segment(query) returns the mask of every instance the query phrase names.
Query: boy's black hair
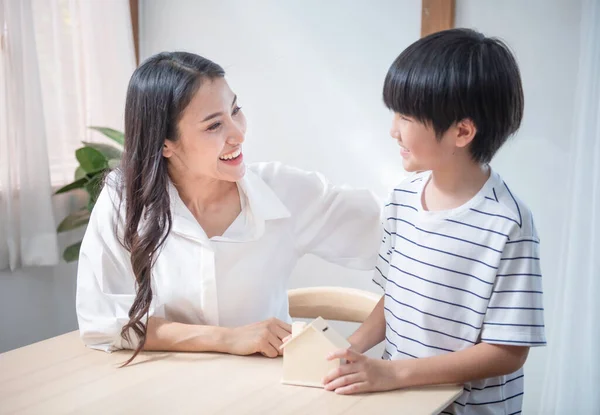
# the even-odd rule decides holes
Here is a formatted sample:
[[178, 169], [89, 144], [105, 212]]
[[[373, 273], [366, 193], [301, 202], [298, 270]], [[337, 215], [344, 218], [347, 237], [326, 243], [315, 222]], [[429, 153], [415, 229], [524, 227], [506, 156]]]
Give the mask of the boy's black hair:
[[468, 118], [474, 122], [477, 132], [469, 148], [473, 159], [480, 163], [488, 163], [510, 136], [518, 130], [523, 116], [524, 98], [519, 70], [515, 59], [507, 46], [501, 40], [486, 37], [482, 34], [469, 29], [452, 29], [432, 34], [417, 41], [402, 52], [390, 67], [384, 82], [383, 97], [385, 105], [394, 112], [411, 117], [433, 128], [439, 138], [456, 122]]

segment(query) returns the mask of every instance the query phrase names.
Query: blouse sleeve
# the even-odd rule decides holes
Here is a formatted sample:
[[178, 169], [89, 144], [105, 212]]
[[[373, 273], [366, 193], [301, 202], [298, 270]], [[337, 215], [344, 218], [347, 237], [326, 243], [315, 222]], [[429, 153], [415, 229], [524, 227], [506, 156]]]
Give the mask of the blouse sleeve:
[[287, 166], [281, 166], [279, 174], [284, 180], [288, 190], [286, 194], [287, 204], [293, 207], [295, 228], [294, 232], [298, 249], [302, 253], [311, 253], [325, 260], [345, 267], [363, 270], [374, 270], [379, 245], [381, 238], [381, 212], [379, 200], [368, 190], [333, 185], [317, 172], [309, 172]]
[[[115, 190], [106, 185], [100, 194], [93, 211], [81, 245], [77, 276], [76, 309], [80, 334], [83, 341], [89, 347], [109, 352], [121, 349], [136, 348], [137, 342], [135, 335], [131, 333], [131, 344], [121, 337], [121, 329], [129, 320], [128, 314], [135, 298], [135, 279], [131, 266], [129, 253], [121, 244], [116, 234], [115, 222], [118, 216]], [[153, 299], [149, 315], [155, 315], [157, 311]]]

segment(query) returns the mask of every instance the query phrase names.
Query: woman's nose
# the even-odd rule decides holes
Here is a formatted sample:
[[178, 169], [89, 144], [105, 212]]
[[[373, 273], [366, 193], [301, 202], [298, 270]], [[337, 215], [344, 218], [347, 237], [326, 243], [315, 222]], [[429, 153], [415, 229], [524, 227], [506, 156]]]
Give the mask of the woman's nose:
[[231, 129], [227, 139], [227, 141], [231, 143], [232, 144], [240, 144], [244, 142], [245, 140], [245, 129], [241, 128], [242, 127], [234, 124]]

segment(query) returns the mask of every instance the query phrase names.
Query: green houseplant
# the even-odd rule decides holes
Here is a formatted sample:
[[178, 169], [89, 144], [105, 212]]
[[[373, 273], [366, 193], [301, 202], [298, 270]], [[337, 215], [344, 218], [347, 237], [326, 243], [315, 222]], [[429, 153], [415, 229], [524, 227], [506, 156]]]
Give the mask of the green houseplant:
[[[77, 189], [84, 189], [88, 194], [89, 199], [86, 206], [80, 210], [71, 214], [62, 220], [57, 229], [59, 233], [69, 231], [87, 225], [92, 210], [102, 187], [102, 181], [106, 174], [119, 165], [123, 150], [124, 136], [122, 132], [107, 127], [88, 127], [103, 134], [115, 142], [118, 146], [100, 143], [83, 142], [84, 146], [76, 150], [75, 155], [79, 165], [75, 172], [73, 182], [57, 190], [55, 194], [65, 193]], [[72, 262], [78, 260], [81, 241], [67, 247], [63, 253], [63, 257], [66, 262]]]

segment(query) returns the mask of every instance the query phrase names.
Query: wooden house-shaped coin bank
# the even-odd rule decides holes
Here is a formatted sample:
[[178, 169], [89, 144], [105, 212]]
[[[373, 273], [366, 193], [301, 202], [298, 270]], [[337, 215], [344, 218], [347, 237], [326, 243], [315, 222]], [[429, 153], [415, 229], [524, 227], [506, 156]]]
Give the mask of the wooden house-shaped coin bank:
[[309, 324], [298, 322], [292, 324], [292, 337], [280, 347], [284, 349], [283, 358], [283, 372], [282, 383], [293, 385], [317, 387], [323, 387], [322, 379], [331, 371], [341, 365], [341, 359], [329, 361], [325, 358], [329, 353], [339, 349], [346, 349], [350, 347], [350, 343], [330, 326], [323, 318], [318, 317]]

